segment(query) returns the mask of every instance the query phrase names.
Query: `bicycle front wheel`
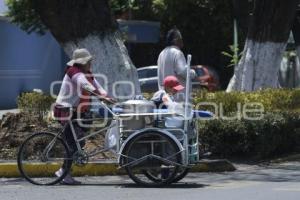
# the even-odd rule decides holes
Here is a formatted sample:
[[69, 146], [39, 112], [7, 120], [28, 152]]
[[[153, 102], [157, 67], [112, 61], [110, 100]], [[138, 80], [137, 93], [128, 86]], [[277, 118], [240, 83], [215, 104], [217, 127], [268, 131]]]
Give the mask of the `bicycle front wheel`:
[[[42, 132], [40, 133], [36, 133], [32, 135], [23, 142], [19, 150], [17, 159], [18, 163], [18, 167], [21, 174], [25, 179], [34, 184], [41, 185], [52, 185], [57, 183], [61, 181], [66, 175], [69, 171], [72, 163], [70, 153], [66, 144], [62, 139], [55, 134], [47, 132]], [[60, 169], [60, 173], [54, 173], [59, 171]]]

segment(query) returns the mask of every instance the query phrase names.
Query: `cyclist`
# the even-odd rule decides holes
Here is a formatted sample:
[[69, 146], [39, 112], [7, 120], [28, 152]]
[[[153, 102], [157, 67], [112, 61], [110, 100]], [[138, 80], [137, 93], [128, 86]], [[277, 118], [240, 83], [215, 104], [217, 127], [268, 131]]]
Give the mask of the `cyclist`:
[[[92, 56], [87, 49], [76, 49], [73, 53], [72, 59], [67, 64], [66, 74], [63, 79], [59, 94], [57, 98], [56, 103], [54, 110], [54, 116], [58, 118], [60, 123], [64, 125], [71, 119], [78, 118], [90, 118], [91, 116], [89, 111], [91, 98], [91, 94], [97, 95], [98, 97], [107, 102], [112, 103], [113, 101], [111, 98], [107, 97], [107, 92], [103, 88], [97, 81], [93, 76], [91, 72], [91, 66]], [[68, 124], [64, 130], [63, 138], [68, 144], [71, 155], [73, 155], [77, 149], [76, 145], [70, 125]], [[77, 138], [81, 138], [86, 130], [77, 123], [73, 123]], [[80, 182], [75, 180], [70, 174], [68, 174], [62, 181], [63, 184], [80, 184]], [[55, 176], [60, 176], [63, 174], [65, 165], [62, 168], [55, 172]], [[84, 141], [80, 142], [80, 146], [83, 147], [85, 143]]]

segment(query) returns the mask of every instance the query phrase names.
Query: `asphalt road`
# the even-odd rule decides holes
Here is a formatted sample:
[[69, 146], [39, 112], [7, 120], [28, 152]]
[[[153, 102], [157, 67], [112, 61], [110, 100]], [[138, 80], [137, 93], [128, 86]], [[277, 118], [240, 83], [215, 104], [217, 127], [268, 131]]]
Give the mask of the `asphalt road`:
[[234, 172], [222, 173], [191, 173], [180, 183], [164, 188], [144, 188], [138, 187], [126, 176], [87, 177], [77, 178], [85, 183], [79, 186], [65, 186], [61, 185], [53, 186], [35, 186], [28, 183], [21, 179], [0, 179], [0, 199], [3, 200], [98, 200], [102, 199], [109, 200], [117, 200], [115, 199], [130, 200], [141, 199], [146, 200], [150, 199], [158, 200], [162, 199], [179, 200], [192, 199], [211, 200], [278, 200], [300, 200], [300, 162], [288, 162], [280, 164], [265, 166], [237, 165], [238, 170]]

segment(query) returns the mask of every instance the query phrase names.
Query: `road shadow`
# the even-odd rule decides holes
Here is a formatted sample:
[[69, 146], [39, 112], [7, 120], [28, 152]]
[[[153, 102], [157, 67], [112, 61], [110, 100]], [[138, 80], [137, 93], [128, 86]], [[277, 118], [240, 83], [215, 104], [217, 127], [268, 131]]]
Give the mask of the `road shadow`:
[[91, 186], [111, 187], [128, 188], [161, 188], [161, 189], [165, 188], [172, 189], [172, 188], [177, 189], [199, 188], [209, 187], [208, 186], [210, 185], [190, 182], [181, 182], [159, 187], [149, 187], [141, 186], [137, 184], [129, 182], [126, 180], [122, 180], [107, 182], [108, 183], [102, 182], [84, 180], [80, 180], [82, 184], [76, 185], [69, 185], [58, 183], [59, 184], [45, 186], [35, 185], [30, 183], [23, 178], [8, 178], [10, 179], [1, 180], [0, 183], [4, 185], [22, 185], [26, 184], [38, 187], [51, 187], [70, 186], [74, 187]]
[[74, 185], [77, 186], [93, 186], [110, 187], [129, 188], [151, 188], [170, 189], [185, 189], [202, 188], [207, 187], [210, 185], [195, 183], [180, 183], [172, 184], [164, 186], [160, 186], [154, 187], [156, 186], [150, 187], [143, 186], [133, 183], [83, 183], [80, 185]]
[[14, 184], [23, 182], [26, 180], [23, 178], [11, 178], [5, 179], [7, 178], [1, 178], [0, 181], [0, 183], [6, 184], [4, 183], [9, 184]]
[[210, 185], [195, 183], [180, 183], [172, 184], [164, 186], [156, 187], [149, 187], [141, 186], [133, 183], [131, 184], [127, 184], [123, 185], [123, 188], [158, 188], [165, 189], [163, 188], [172, 189], [184, 189], [201, 188], [207, 187]]

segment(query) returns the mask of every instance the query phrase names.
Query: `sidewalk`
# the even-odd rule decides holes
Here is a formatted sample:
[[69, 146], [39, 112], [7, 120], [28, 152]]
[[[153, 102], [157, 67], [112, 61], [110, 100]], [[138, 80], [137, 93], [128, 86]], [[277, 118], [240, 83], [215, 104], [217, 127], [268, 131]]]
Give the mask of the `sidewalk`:
[[[90, 163], [82, 167], [74, 166], [72, 169], [72, 174], [75, 176], [86, 176], [84, 175], [93, 176], [119, 175], [126, 174], [124, 170], [118, 170], [118, 163], [108, 162], [103, 162], [99, 163], [95, 162], [94, 163]], [[200, 163], [192, 167], [191, 172], [218, 172], [233, 171], [237, 169], [227, 160], [202, 160]], [[0, 161], [0, 177], [20, 177], [20, 174], [17, 165], [16, 161], [10, 161], [8, 162], [4, 161]], [[38, 175], [42, 176], [45, 171], [42, 165], [36, 164], [28, 166], [30, 171], [34, 172]], [[57, 169], [57, 165], [52, 165], [47, 167], [47, 171], [48, 169], [53, 174]]]

